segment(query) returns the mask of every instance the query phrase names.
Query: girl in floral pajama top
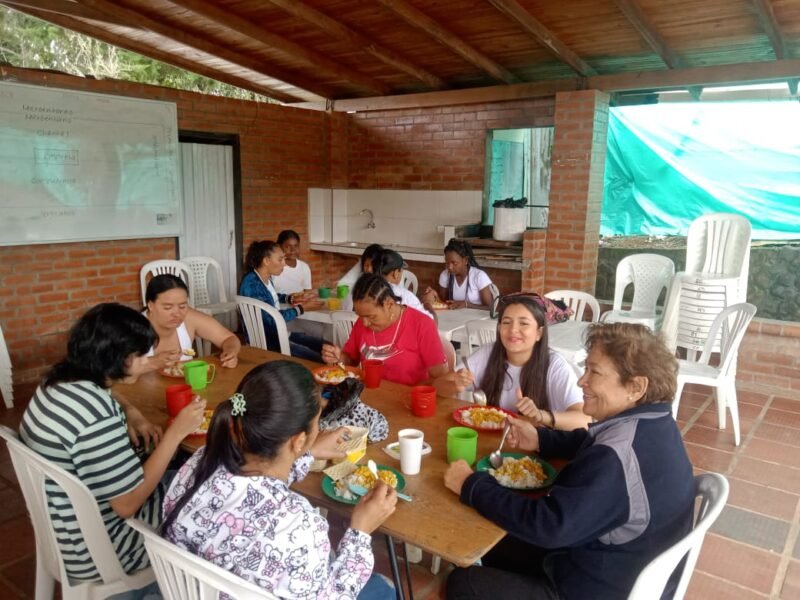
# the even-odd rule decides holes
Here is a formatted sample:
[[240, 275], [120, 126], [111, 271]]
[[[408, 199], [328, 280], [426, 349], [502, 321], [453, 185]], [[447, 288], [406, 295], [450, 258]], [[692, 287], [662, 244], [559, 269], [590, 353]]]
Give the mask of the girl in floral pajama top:
[[370, 535], [394, 510], [397, 494], [386, 485], [374, 488], [353, 511], [351, 525], [340, 542], [335, 557], [331, 556], [327, 522], [305, 498], [289, 489], [289, 485], [306, 477], [313, 459], [333, 457], [342, 430], [318, 434], [320, 406], [318, 389], [306, 367], [286, 361], [274, 361], [257, 367], [245, 377], [235, 395], [217, 407], [208, 432], [207, 446], [196, 453], [175, 476], [164, 501], [164, 537], [185, 549], [260, 586], [282, 599], [355, 599], [370, 578], [374, 562]]

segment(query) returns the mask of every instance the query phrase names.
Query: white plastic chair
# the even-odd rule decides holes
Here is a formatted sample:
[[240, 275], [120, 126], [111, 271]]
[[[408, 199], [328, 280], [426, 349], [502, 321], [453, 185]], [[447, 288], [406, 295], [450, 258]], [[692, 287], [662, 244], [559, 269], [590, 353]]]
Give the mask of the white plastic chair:
[[[735, 445], [740, 444], [740, 434], [737, 397], [735, 383], [736, 365], [739, 347], [748, 326], [757, 310], [754, 305], [747, 303], [738, 303], [724, 309], [714, 320], [702, 353], [697, 361], [679, 359], [679, 368], [676, 393], [672, 406], [673, 417], [677, 418], [680, 399], [684, 385], [690, 383], [705, 385], [714, 387], [717, 404], [719, 429], [725, 429], [726, 407], [730, 410], [733, 424]], [[714, 350], [714, 341], [720, 339], [719, 366], [710, 366], [709, 361]]]
[[354, 311], [334, 311], [331, 313], [332, 329], [332, 338], [333, 344], [341, 348], [349, 338], [354, 324], [358, 317]]
[[146, 305], [145, 297], [147, 284], [152, 276], [167, 274], [178, 276], [186, 283], [189, 290], [189, 305], [194, 307], [194, 299], [191, 293], [194, 287], [193, 277], [190, 268], [183, 262], [176, 260], [165, 260], [148, 261], [140, 270], [140, 281], [142, 304]]
[[250, 345], [266, 350], [270, 350], [267, 341], [267, 336], [262, 316], [262, 310], [271, 316], [275, 324], [279, 340], [280, 352], [287, 356], [291, 356], [289, 337], [285, 320], [278, 310], [265, 302], [251, 298], [237, 295], [236, 301]]
[[442, 333], [440, 331], [439, 334], [440, 340], [447, 360], [448, 370], [452, 371], [454, 368], [456, 360], [456, 351], [450, 340]]
[[585, 292], [570, 290], [555, 290], [545, 294], [546, 297], [552, 300], [561, 300], [574, 312], [570, 316], [570, 320], [583, 321], [586, 308], [588, 307], [592, 312], [591, 322], [598, 322], [600, 315], [600, 310], [598, 301], [592, 295]]
[[6, 408], [13, 408], [13, 390], [12, 367], [10, 357], [3, 333], [2, 327], [0, 327], [0, 393], [2, 394]]
[[278, 598], [264, 589], [218, 566], [179, 547], [158, 535], [148, 524], [136, 519], [128, 519], [126, 523], [144, 537], [145, 546], [157, 578], [161, 594], [167, 600], [216, 600], [222, 592], [238, 600], [269, 600]]
[[[33, 524], [36, 546], [36, 580], [35, 595], [38, 600], [52, 599], [56, 580], [61, 583], [61, 595], [64, 600], [96, 600], [129, 590], [145, 587], [154, 581], [154, 574], [150, 567], [129, 575], [123, 570], [107, 532], [95, 498], [86, 485], [73, 475], [42, 457], [26, 446], [12, 429], [0, 425], [0, 436], [6, 441], [13, 465]], [[102, 581], [96, 582], [71, 582], [66, 573], [63, 560], [49, 512], [44, 480], [52, 480], [66, 493], [73, 508], [85, 543]], [[9, 539], [4, 543], [14, 543]]]
[[744, 301], [749, 271], [749, 262], [751, 239], [751, 223], [742, 216], [725, 213], [715, 213], [698, 217], [690, 225], [687, 236], [686, 273], [703, 273], [741, 278], [744, 284], [739, 301]]
[[719, 516], [727, 501], [729, 493], [729, 483], [723, 475], [715, 473], [704, 473], [695, 476], [696, 494], [701, 500], [693, 529], [685, 537], [651, 561], [642, 571], [637, 578], [628, 600], [649, 600], [660, 597], [670, 577], [685, 555], [686, 559], [673, 600], [683, 600], [697, 561], [706, 532]]
[[[195, 308], [213, 316], [225, 314], [235, 311], [237, 307], [236, 302], [229, 302], [225, 291], [223, 275], [221, 267], [217, 261], [211, 257], [195, 256], [179, 259], [182, 263], [186, 264], [192, 275], [192, 286], [190, 294], [193, 300]], [[209, 278], [210, 274], [216, 284], [213, 291], [209, 287]]]
[[[668, 289], [675, 272], [674, 262], [669, 258], [658, 254], [641, 253], [624, 257], [617, 266], [616, 272], [613, 308], [602, 315], [601, 321], [611, 322], [642, 323], [655, 332], [660, 325], [661, 315], [657, 310], [656, 304], [662, 291]], [[622, 310], [623, 297], [626, 289], [632, 283], [634, 292], [630, 309]]]
[[493, 319], [482, 319], [468, 321], [465, 326], [467, 334], [468, 344], [468, 351], [462, 355], [467, 356], [480, 346], [485, 344], [492, 343], [496, 340], [498, 324], [497, 320]]
[[401, 284], [404, 287], [408, 289], [416, 296], [418, 289], [418, 279], [416, 275], [408, 270], [404, 269]]

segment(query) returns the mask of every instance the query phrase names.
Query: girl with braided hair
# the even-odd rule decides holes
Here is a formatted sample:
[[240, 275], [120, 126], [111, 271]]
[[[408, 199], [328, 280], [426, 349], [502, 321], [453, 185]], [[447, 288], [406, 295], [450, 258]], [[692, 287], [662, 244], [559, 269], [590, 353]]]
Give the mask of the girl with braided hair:
[[444, 249], [446, 267], [440, 275], [438, 283], [438, 292], [429, 286], [423, 294], [423, 302], [432, 304], [438, 301], [446, 302], [451, 309], [470, 307], [491, 307], [493, 297], [491, 288], [492, 282], [487, 273], [480, 269], [469, 243], [452, 237]]

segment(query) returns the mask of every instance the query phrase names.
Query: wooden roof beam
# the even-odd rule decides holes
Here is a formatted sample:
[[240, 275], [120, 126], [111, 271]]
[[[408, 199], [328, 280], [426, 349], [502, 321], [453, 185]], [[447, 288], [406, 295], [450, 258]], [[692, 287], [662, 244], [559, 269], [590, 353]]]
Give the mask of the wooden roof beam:
[[381, 61], [421, 81], [431, 88], [438, 90], [449, 87], [443, 80], [421, 67], [399, 56], [395, 52], [376, 43], [364, 35], [321, 12], [314, 8], [309, 6], [298, 0], [267, 0], [298, 18], [308, 21], [333, 37], [340, 39], [369, 53]]
[[108, 15], [94, 10], [72, 1], [64, 0], [0, 0], [0, 3], [9, 7], [23, 12], [27, 8], [55, 14], [107, 23], [115, 25], [126, 25], [125, 23]]
[[[619, 9], [637, 32], [670, 69], [677, 69], [683, 67], [683, 62], [678, 56], [668, 45], [655, 27], [640, 7], [637, 0], [614, 0]], [[702, 93], [702, 87], [691, 86], [686, 89], [694, 100], [699, 101]]]
[[759, 21], [769, 39], [776, 58], [777, 59], [784, 59], [787, 55], [785, 40], [782, 34], [781, 30], [774, 13], [770, 0], [752, 0], [753, 6]]
[[506, 83], [518, 83], [520, 79], [502, 66], [468, 44], [434, 20], [404, 0], [378, 0], [385, 6], [397, 14], [412, 26], [425, 32], [441, 44], [459, 55], [468, 62], [479, 68], [498, 81]]
[[516, 22], [529, 33], [552, 54], [559, 60], [568, 65], [577, 73], [582, 76], [588, 76], [597, 74], [595, 70], [534, 17], [515, 0], [489, 0], [495, 7]]
[[348, 82], [356, 85], [371, 93], [387, 94], [391, 92], [390, 87], [375, 79], [337, 62], [300, 44], [291, 41], [283, 37], [266, 30], [259, 26], [235, 14], [228, 9], [224, 9], [204, 0], [169, 0], [174, 4], [185, 8], [214, 22], [219, 25], [246, 37], [271, 50], [277, 50], [291, 59], [298, 59], [317, 70], [327, 71]]
[[134, 42], [126, 38], [121, 38], [103, 29], [91, 26], [84, 22], [68, 16], [51, 12], [41, 11], [26, 7], [18, 10], [32, 16], [68, 29], [83, 33], [104, 42], [160, 61], [198, 74], [225, 83], [269, 97], [281, 102], [289, 103], [296, 102], [300, 97], [254, 83], [248, 80], [196, 64], [173, 54], [160, 51], [147, 44]]
[[[206, 39], [151, 18], [107, 0], [81, 0], [82, 3], [94, 9], [124, 20], [127, 27], [143, 29], [153, 32], [166, 38], [248, 69], [260, 74], [286, 83], [324, 98], [332, 97], [333, 93], [332, 89], [298, 75], [293, 71], [269, 64], [225, 47], [212, 43]], [[139, 50], [142, 55], [151, 56], [151, 52]], [[196, 67], [189, 70], [199, 72]], [[146, 50], [150, 46], [142, 45]], [[119, 42], [108, 42], [115, 44]]]

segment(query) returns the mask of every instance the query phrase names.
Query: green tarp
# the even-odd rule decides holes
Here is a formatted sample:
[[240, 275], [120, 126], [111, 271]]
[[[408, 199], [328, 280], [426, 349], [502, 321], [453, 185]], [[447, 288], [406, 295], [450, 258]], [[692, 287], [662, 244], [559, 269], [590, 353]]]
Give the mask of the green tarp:
[[601, 235], [685, 235], [692, 220], [701, 215], [713, 212], [732, 212], [749, 218], [753, 228], [753, 239], [800, 239], [800, 104], [796, 101], [780, 102], [681, 103], [611, 108], [610, 113], [601, 231]]

